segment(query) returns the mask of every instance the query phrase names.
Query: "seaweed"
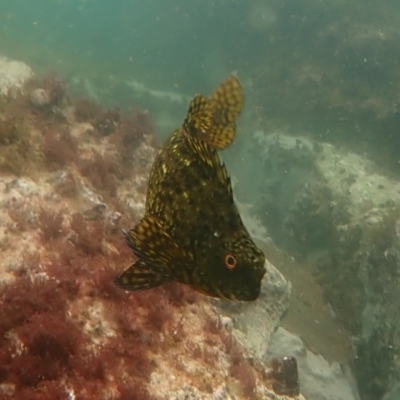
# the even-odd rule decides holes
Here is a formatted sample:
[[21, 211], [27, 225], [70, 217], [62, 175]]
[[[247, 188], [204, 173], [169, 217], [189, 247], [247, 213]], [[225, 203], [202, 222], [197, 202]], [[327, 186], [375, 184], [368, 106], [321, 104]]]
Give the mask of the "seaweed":
[[[111, 141], [115, 144], [123, 163], [130, 163], [133, 159], [134, 150], [138, 147], [141, 139], [145, 136], [151, 136], [154, 131], [153, 126], [147, 112], [141, 111], [135, 111], [129, 116], [122, 119], [118, 125], [114, 135], [111, 137]], [[134, 160], [137, 162], [141, 160]]]
[[95, 120], [96, 116], [102, 112], [101, 106], [86, 98], [79, 98], [74, 101], [74, 113], [75, 119], [79, 122], [88, 122], [90, 123]]
[[19, 175], [27, 169], [27, 162], [31, 156], [32, 151], [30, 134], [24, 121], [23, 118], [15, 114], [3, 114], [0, 118], [0, 169], [5, 172]]
[[61, 212], [53, 213], [43, 209], [40, 210], [38, 218], [39, 222], [39, 227], [42, 233], [42, 236], [45, 241], [49, 241], [50, 240], [58, 237], [62, 234], [63, 230], [62, 223], [63, 225], [63, 217]]
[[17, 390], [29, 387], [36, 387], [43, 381], [50, 381], [58, 378], [68, 366], [70, 358], [75, 354], [79, 344], [83, 341], [81, 332], [67, 317], [67, 297], [63, 289], [55, 281], [48, 279], [36, 279], [32, 280], [28, 277], [20, 277], [13, 283], [1, 287], [1, 297], [0, 310], [2, 317], [0, 324], [0, 382], [15, 383]]
[[21, 136], [21, 131], [20, 126], [21, 122], [15, 115], [11, 114], [7, 114], [0, 117], [0, 145], [3, 146], [12, 144], [20, 140]]
[[230, 335], [228, 340], [228, 336], [224, 333], [222, 333], [221, 338], [225, 345], [227, 351], [230, 356], [230, 363], [229, 372], [232, 377], [238, 380], [239, 384], [244, 396], [251, 399], [255, 392], [256, 388], [256, 378], [254, 369], [244, 355], [244, 350], [238, 342]]
[[55, 380], [62, 376], [69, 367], [71, 358], [75, 356], [83, 340], [81, 331], [71, 322], [65, 316], [46, 313], [37, 315], [33, 315], [27, 323], [17, 329], [15, 332], [23, 345], [23, 351], [13, 355], [13, 361], [9, 371], [9, 381], [14, 382], [20, 387], [36, 386], [42, 381], [48, 381]]
[[[2, 316], [0, 323], [0, 383], [14, 384], [15, 388], [8, 398], [27, 399], [67, 398], [67, 387], [79, 394], [80, 398], [91, 400], [99, 398], [105, 386], [109, 385], [107, 374], [123, 366], [124, 373], [131, 377], [128, 382], [116, 375], [114, 386], [121, 399], [134, 393], [144, 399], [151, 398], [146, 389], [146, 383], [155, 365], [149, 357], [149, 351], [157, 346], [158, 336], [152, 333], [162, 329], [170, 317], [170, 313], [165, 314], [165, 307], [157, 307], [163, 300], [161, 291], [136, 300], [122, 291], [117, 295], [113, 291], [111, 296], [104, 296], [105, 293], [84, 291], [89, 295], [102, 297], [108, 303], [109, 316], [114, 316], [118, 328], [115, 332], [115, 336], [108, 338], [106, 344], [94, 352], [88, 347], [87, 339], [80, 325], [68, 316], [69, 304], [82, 294], [79, 283], [79, 274], [76, 269], [65, 263], [59, 251], [64, 242], [62, 238], [55, 238], [49, 242], [49, 253], [53, 258], [44, 264], [45, 270], [49, 278], [33, 278], [26, 276], [16, 278], [15, 282], [2, 286], [0, 292], [0, 312]], [[95, 264], [98, 269], [103, 272], [102, 285], [109, 285], [114, 272], [110, 264], [110, 259], [100, 256], [85, 262]], [[131, 313], [132, 308], [145, 307], [150, 309], [151, 304], [153, 309], [143, 321], [139, 321], [136, 314]], [[66, 250], [78, 264], [89, 257], [80, 255], [81, 248], [72, 246]], [[90, 273], [90, 265], [88, 271], [81, 271], [85, 276], [85, 288], [96, 287], [95, 279], [97, 274]], [[75, 217], [75, 221], [86, 226], [81, 217]]]
[[231, 365], [229, 370], [232, 377], [236, 378], [239, 382], [244, 396], [252, 398], [250, 397], [255, 394], [256, 386], [256, 380], [254, 371], [247, 361], [239, 362]]
[[8, 211], [8, 214], [10, 218], [14, 223], [15, 225], [14, 229], [19, 230], [17, 231], [22, 232], [34, 226], [34, 224], [31, 217], [30, 216], [30, 210], [26, 208], [20, 207], [10, 207]]
[[126, 383], [127, 384], [120, 384], [119, 393], [117, 400], [151, 400], [156, 399], [155, 397], [150, 395], [146, 387], [142, 384], [138, 384], [134, 385]]
[[13, 394], [9, 396], [5, 396], [4, 399], [21, 400], [66, 400], [70, 398], [68, 393], [64, 385], [57, 381], [46, 381], [40, 383], [37, 388], [24, 388]]
[[69, 171], [63, 171], [61, 175], [57, 177], [53, 183], [54, 189], [60, 196], [64, 197], [71, 198], [75, 197], [78, 193], [78, 189], [76, 180], [73, 174]]
[[72, 229], [75, 233], [77, 235], [70, 239], [78, 249], [87, 255], [95, 255], [102, 252], [102, 244], [104, 237], [105, 225], [100, 221], [87, 221], [81, 213], [75, 213], [72, 215], [71, 226]]
[[67, 87], [65, 81], [59, 76], [54, 72], [49, 74], [43, 78], [43, 86], [50, 94], [51, 99], [53, 104], [59, 105], [66, 96], [67, 98]]
[[98, 271], [94, 279], [94, 283], [97, 290], [98, 296], [106, 300], [112, 300], [114, 301], [123, 300], [124, 296], [124, 292], [114, 284], [115, 275], [116, 275], [114, 271], [110, 270], [105, 270], [103, 271]]
[[168, 301], [165, 297], [161, 295], [162, 296], [158, 296], [158, 302], [150, 302], [147, 306], [147, 312], [146, 325], [149, 331], [154, 332], [160, 332], [168, 321], [172, 319], [172, 308]]
[[101, 112], [97, 114], [92, 123], [93, 126], [100, 135], [101, 136], [108, 136], [115, 132], [116, 127], [121, 118], [121, 114], [118, 108], [113, 109], [101, 110]]
[[74, 114], [77, 121], [90, 123], [93, 127], [96, 134], [101, 137], [109, 136], [115, 132], [116, 128], [122, 117], [120, 109], [116, 107], [115, 108], [105, 109], [89, 100], [84, 98], [76, 99], [74, 106]]
[[[43, 206], [38, 212], [29, 205], [25, 208], [11, 202], [8, 211], [17, 231], [36, 229], [44, 246], [37, 253], [24, 255], [20, 268], [12, 270], [14, 280], [0, 287], [0, 398], [22, 400], [66, 399], [76, 397], [82, 400], [100, 399], [106, 390], [112, 390], [116, 399], [153, 399], [147, 389], [150, 375], [156, 365], [150, 354], [162, 346], [159, 331], [165, 331], [173, 319], [174, 308], [183, 305], [186, 295], [192, 303], [196, 298], [173, 286], [134, 296], [113, 285], [113, 278], [118, 274], [114, 266], [126, 264], [133, 256], [123, 240], [119, 228], [125, 218], [131, 217], [127, 209], [122, 218], [111, 221], [104, 212], [91, 214], [55, 212]], [[148, 117], [140, 114], [123, 117], [118, 109], [106, 110], [87, 101], [75, 102], [75, 116], [77, 120], [93, 123], [97, 140], [107, 144], [106, 152], [94, 151], [92, 159], [82, 161], [78, 140], [71, 133], [66, 121], [65, 105], [69, 99], [65, 83], [55, 75], [49, 75], [41, 80], [33, 80], [19, 96], [3, 105], [0, 126], [0, 170], [18, 174], [30, 172], [35, 165], [54, 173], [49, 180], [58, 194], [64, 197], [75, 197], [78, 189], [74, 171], [66, 168], [74, 164], [113, 207], [125, 208], [117, 199], [117, 183], [132, 174], [131, 164], [123, 162], [133, 158], [133, 153], [144, 135], [152, 133]], [[99, 304], [113, 334], [108, 336], [101, 323], [94, 328], [97, 335], [87, 337], [85, 319], [91, 317], [82, 307]], [[49, 103], [35, 105], [30, 97], [34, 89], [39, 89], [49, 96]], [[183, 325], [178, 323], [177, 334], [183, 340]], [[94, 337], [100, 339], [100, 345], [91, 342]]]
[[111, 197], [115, 198], [117, 193], [117, 175], [121, 176], [121, 171], [122, 167], [120, 163], [116, 161], [116, 159], [108, 154], [102, 154], [96, 151], [95, 151], [90, 159], [81, 160], [80, 165], [80, 171], [83, 176], [86, 176], [95, 189], [101, 192], [106, 197]]
[[15, 282], [3, 286], [0, 290], [1, 303], [0, 304], [0, 313], [2, 317], [0, 321], [0, 343], [5, 334], [12, 329], [24, 324], [34, 315], [48, 312], [61, 315], [66, 313], [65, 293], [61, 290], [57, 282], [47, 279], [31, 279], [25, 275], [25, 277], [17, 278]]
[[170, 304], [171, 304], [175, 307], [180, 307], [184, 305], [190, 304], [194, 304], [198, 302], [201, 296], [196, 292], [185, 286], [179, 283], [171, 282], [163, 285], [160, 289], [164, 294]]
[[36, 87], [42, 89], [47, 94], [48, 98], [48, 104], [44, 104], [50, 108], [56, 106], [60, 106], [64, 100], [68, 97], [67, 92], [67, 87], [65, 81], [58, 75], [54, 72], [51, 72], [46, 75], [40, 80], [34, 83]]
[[205, 318], [204, 325], [203, 324], [204, 328], [205, 331], [210, 333], [215, 334], [219, 333], [221, 326], [220, 328], [219, 320], [214, 316], [207, 315]]
[[54, 132], [52, 129], [48, 129], [44, 134], [43, 152], [45, 164], [50, 171], [54, 171], [74, 162], [77, 160], [78, 148], [78, 142], [70, 133], [68, 127], [63, 127], [58, 132]]

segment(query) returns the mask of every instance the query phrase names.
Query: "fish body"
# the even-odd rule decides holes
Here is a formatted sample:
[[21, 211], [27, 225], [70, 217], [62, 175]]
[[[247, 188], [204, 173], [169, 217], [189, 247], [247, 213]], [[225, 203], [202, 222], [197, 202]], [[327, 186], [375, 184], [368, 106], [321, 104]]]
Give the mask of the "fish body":
[[132, 229], [126, 233], [126, 239], [139, 260], [116, 279], [116, 284], [127, 290], [143, 290], [159, 286], [169, 281], [176, 281], [189, 285], [194, 289], [209, 296], [237, 300], [254, 300], [259, 296], [262, 277], [265, 273], [265, 256], [255, 244], [243, 224], [233, 198], [231, 182], [225, 166], [220, 160], [217, 150], [227, 147], [234, 139], [236, 132], [235, 122], [243, 106], [243, 92], [239, 80], [232, 76], [219, 86], [210, 99], [198, 94], [190, 104], [188, 114], [183, 124], [165, 143], [156, 157], [150, 175], [146, 200], [145, 217]]

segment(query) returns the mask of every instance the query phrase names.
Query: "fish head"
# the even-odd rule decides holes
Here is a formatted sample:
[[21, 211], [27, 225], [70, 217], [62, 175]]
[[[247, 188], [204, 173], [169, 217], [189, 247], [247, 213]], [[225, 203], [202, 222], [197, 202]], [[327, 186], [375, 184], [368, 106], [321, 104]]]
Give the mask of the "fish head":
[[[196, 254], [200, 255], [197, 261], [196, 273], [194, 277], [198, 284], [194, 288], [210, 296], [220, 298], [243, 301], [252, 301], [257, 299], [260, 293], [262, 278], [266, 272], [265, 265], [265, 255], [256, 245], [248, 235], [243, 235], [239, 237], [214, 237], [207, 242], [202, 244], [201, 251]], [[215, 236], [219, 236], [216, 232]]]

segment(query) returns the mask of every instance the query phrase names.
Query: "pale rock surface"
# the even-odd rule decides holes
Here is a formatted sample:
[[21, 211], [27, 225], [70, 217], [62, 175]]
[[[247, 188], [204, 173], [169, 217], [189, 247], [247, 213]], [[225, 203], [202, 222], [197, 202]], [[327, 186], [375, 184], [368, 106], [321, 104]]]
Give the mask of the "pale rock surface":
[[0, 56], [0, 95], [4, 96], [9, 94], [10, 89], [14, 88], [17, 89], [21, 87], [27, 80], [33, 77], [33, 72], [31, 68], [23, 62], [12, 60], [4, 56]]
[[296, 357], [299, 370], [299, 377], [301, 390], [307, 399], [312, 400], [359, 400], [359, 396], [353, 389], [352, 378], [347, 375], [346, 371], [343, 371], [339, 363], [335, 362], [331, 364], [325, 360], [322, 356], [314, 354], [306, 348], [301, 339], [297, 336], [280, 327], [272, 336], [268, 350], [264, 357], [267, 359], [272, 356], [282, 357], [290, 355]]
[[399, 331], [399, 287], [398, 276], [400, 268], [400, 181], [393, 175], [388, 174], [366, 156], [332, 144], [314, 141], [304, 136], [293, 136], [283, 132], [266, 133], [258, 130], [254, 135], [254, 139], [240, 155], [250, 164], [249, 169], [258, 174], [253, 178], [264, 183], [264, 188], [259, 195], [258, 213], [274, 214], [275, 232], [269, 224], [269, 232], [278, 247], [283, 248], [292, 255], [312, 263], [324, 289], [332, 297], [326, 297], [332, 307], [333, 314], [351, 324], [349, 328], [355, 332], [354, 348], [356, 352], [355, 367], [358, 376], [362, 378], [359, 390], [368, 392], [373, 389], [378, 393], [383, 393], [385, 400], [398, 398], [400, 362], [396, 356], [400, 347], [400, 340], [393, 333]]
[[221, 300], [221, 305], [222, 313], [231, 317], [233, 321], [233, 333], [237, 340], [247, 348], [251, 355], [261, 360], [268, 347], [271, 335], [278, 326], [281, 318], [288, 306], [291, 293], [291, 283], [285, 279], [281, 273], [270, 263], [267, 260], [265, 265], [267, 270], [262, 282], [261, 292], [260, 297], [254, 302], [233, 304]]

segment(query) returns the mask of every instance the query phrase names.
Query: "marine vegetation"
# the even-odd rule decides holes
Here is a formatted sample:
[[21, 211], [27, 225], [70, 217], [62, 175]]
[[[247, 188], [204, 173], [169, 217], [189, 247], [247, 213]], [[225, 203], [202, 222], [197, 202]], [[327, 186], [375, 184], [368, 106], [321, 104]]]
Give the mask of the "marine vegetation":
[[116, 284], [127, 290], [142, 290], [156, 287], [170, 281], [177, 281], [188, 285], [199, 292], [215, 297], [249, 301], [254, 300], [259, 296], [262, 277], [265, 273], [265, 256], [255, 244], [244, 226], [233, 199], [231, 182], [224, 164], [220, 160], [216, 149], [224, 149], [232, 143], [236, 134], [235, 121], [242, 109], [244, 100], [241, 84], [237, 78], [232, 76], [219, 86], [210, 98], [198, 94], [190, 103], [187, 117], [182, 126], [168, 139], [155, 159], [150, 175], [146, 201], [145, 217], [133, 229], [125, 233], [128, 244], [139, 259], [116, 280]]
[[[246, 357], [246, 353], [227, 330], [216, 322], [218, 317], [205, 298], [185, 286], [172, 282], [151, 291], [127, 294], [114, 285], [113, 278], [121, 272], [118, 266], [128, 263], [132, 256], [120, 229], [130, 221], [139, 221], [137, 209], [142, 210], [145, 194], [142, 190], [156, 151], [156, 141], [148, 115], [138, 110], [126, 116], [114, 108], [111, 114], [100, 106], [77, 100], [62, 91], [62, 80], [52, 76], [29, 82], [22, 92], [14, 97], [2, 99], [0, 129], [4, 138], [11, 138], [0, 143], [0, 216], [3, 222], [0, 234], [0, 400], [51, 400], [60, 399], [99, 400], [143, 400], [173, 398], [182, 388], [182, 382], [211, 397], [219, 387], [238, 398], [259, 399], [257, 392], [262, 378]], [[31, 94], [38, 88], [54, 93], [53, 106], [32, 104]], [[103, 120], [117, 112], [121, 114], [113, 119], [113, 131], [107, 134], [90, 122]], [[8, 167], [13, 160], [3, 158], [11, 149], [18, 159], [19, 170]], [[170, 373], [177, 377], [175, 381], [169, 379]], [[73, 115], [81, 116], [78, 122]]]

